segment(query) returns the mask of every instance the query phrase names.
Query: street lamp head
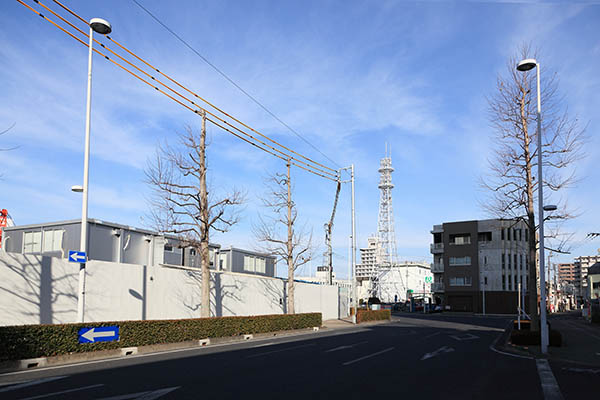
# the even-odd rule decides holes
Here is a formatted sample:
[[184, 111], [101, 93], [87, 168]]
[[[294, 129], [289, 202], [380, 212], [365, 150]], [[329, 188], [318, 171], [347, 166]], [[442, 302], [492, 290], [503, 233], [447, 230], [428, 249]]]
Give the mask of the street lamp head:
[[112, 29], [111, 24], [107, 21], [101, 18], [92, 18], [89, 24], [92, 29], [96, 32], [100, 34], [106, 35], [110, 33], [111, 33]]
[[71, 187], [71, 190], [74, 192], [80, 193], [83, 192], [83, 187], [80, 185], [75, 185]]
[[537, 61], [534, 59], [525, 59], [520, 61], [516, 67], [518, 71], [522, 71], [522, 72], [531, 70], [537, 66]]
[[557, 206], [555, 205], [545, 205], [544, 207], [543, 205], [543, 210], [546, 211], [555, 211], [557, 210]]

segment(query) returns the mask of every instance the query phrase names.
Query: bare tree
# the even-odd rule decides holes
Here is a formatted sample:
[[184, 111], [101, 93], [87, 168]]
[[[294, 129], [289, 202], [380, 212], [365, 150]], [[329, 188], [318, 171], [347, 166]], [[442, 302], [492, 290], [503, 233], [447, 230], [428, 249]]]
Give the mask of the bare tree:
[[264, 206], [272, 211], [272, 215], [264, 218], [260, 218], [259, 224], [254, 227], [254, 234], [257, 240], [262, 243], [264, 251], [275, 255], [278, 261], [286, 262], [288, 269], [287, 300], [287, 314], [294, 314], [294, 273], [297, 268], [309, 262], [312, 258], [312, 233], [307, 233], [305, 229], [297, 227], [297, 212], [296, 205], [292, 200], [292, 192], [290, 172], [290, 163], [287, 162], [287, 174], [281, 174], [277, 173], [268, 177], [267, 182], [268, 192], [263, 201]]
[[577, 120], [569, 117], [563, 98], [558, 93], [558, 80], [556, 74], [544, 73], [541, 90], [542, 116], [542, 149], [537, 148], [537, 125], [536, 71], [522, 72], [515, 70], [519, 60], [538, 56], [525, 44], [507, 63], [507, 75], [497, 77], [497, 91], [488, 98], [489, 118], [495, 133], [495, 145], [493, 157], [489, 159], [489, 173], [481, 179], [482, 186], [490, 192], [490, 199], [484, 205], [488, 212], [497, 217], [524, 221], [528, 226], [529, 258], [529, 310], [532, 316], [532, 329], [537, 329], [538, 312], [537, 307], [537, 250], [539, 239], [535, 233], [538, 227], [535, 221], [534, 204], [537, 200], [538, 187], [537, 169], [538, 151], [542, 151], [544, 188], [551, 189], [545, 191], [545, 200], [551, 197], [558, 202], [558, 210], [546, 218], [549, 224], [547, 248], [560, 253], [566, 253], [569, 236], [560, 232], [560, 223], [575, 216], [568, 208], [565, 200], [556, 195], [576, 182], [574, 163], [584, 156], [582, 149], [585, 139], [584, 134], [585, 128], [580, 128]]
[[206, 114], [202, 113], [202, 127], [200, 133], [188, 127], [179, 137], [181, 149], [176, 149], [167, 145], [159, 147], [154, 160], [149, 162], [145, 171], [147, 182], [153, 187], [150, 216], [156, 229], [160, 232], [173, 234], [179, 236], [183, 247], [193, 247], [201, 256], [201, 317], [210, 317], [210, 303], [209, 240], [211, 231], [225, 232], [240, 219], [234, 207], [244, 202], [243, 194], [235, 190], [223, 198], [215, 199], [207, 192], [206, 133]]

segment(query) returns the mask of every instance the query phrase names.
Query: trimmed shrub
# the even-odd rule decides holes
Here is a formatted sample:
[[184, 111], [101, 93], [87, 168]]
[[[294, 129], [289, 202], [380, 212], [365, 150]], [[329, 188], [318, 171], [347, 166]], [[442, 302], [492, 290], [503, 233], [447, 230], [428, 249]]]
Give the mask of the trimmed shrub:
[[[511, 334], [511, 343], [517, 345], [541, 345], [541, 333], [538, 331], [536, 332], [528, 330], [513, 330]], [[549, 330], [549, 345], [555, 347], [560, 347], [562, 344], [562, 336], [560, 332], [556, 330]]]
[[[304, 314], [268, 315], [240, 317], [224, 317], [170, 320], [122, 321], [109, 322], [45, 325], [0, 326], [0, 361], [52, 356], [74, 353], [158, 344], [182, 342], [201, 339], [232, 336], [298, 329], [322, 326], [322, 313], [307, 313]], [[119, 326], [120, 341], [79, 344], [78, 330], [85, 327], [115, 326]]]
[[357, 323], [379, 320], [389, 320], [391, 317], [391, 310], [388, 309], [384, 310], [371, 310], [359, 309], [357, 316]]

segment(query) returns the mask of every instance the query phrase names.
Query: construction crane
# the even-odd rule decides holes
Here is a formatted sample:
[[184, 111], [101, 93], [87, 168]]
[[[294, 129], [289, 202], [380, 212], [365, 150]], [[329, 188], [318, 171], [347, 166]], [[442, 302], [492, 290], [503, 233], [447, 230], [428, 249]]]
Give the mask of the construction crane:
[[332, 248], [331, 239], [333, 224], [340, 193], [341, 187], [341, 182], [338, 178], [337, 184], [336, 191], [332, 213], [330, 219], [328, 223], [324, 224], [325, 233], [325, 237], [326, 251], [324, 254], [324, 263], [328, 268], [328, 284], [333, 284], [332, 252]]
[[1, 211], [0, 209], [0, 249], [2, 246], [2, 228], [7, 226], [8, 222], [8, 212], [6, 209], [2, 209]]

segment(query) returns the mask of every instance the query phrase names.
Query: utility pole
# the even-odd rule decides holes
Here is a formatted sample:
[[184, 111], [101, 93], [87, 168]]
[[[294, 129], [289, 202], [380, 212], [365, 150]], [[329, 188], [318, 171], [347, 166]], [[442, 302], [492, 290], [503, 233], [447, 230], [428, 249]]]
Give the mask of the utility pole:
[[[348, 167], [343, 168], [340, 170], [350, 170], [351, 180], [350, 178], [351, 188], [351, 232], [352, 230], [351, 239], [351, 267], [352, 271], [351, 282], [351, 289], [353, 300], [353, 306], [355, 311], [352, 317], [352, 321], [355, 325], [357, 322], [358, 302], [356, 268], [356, 232], [355, 209], [355, 183], [354, 164], [352, 164]], [[348, 183], [348, 181], [344, 181], [343, 183]]]

